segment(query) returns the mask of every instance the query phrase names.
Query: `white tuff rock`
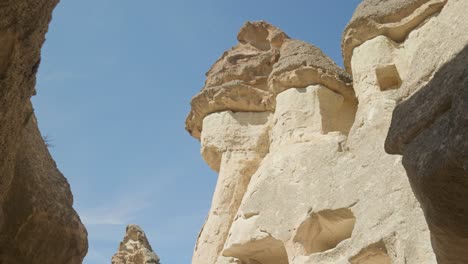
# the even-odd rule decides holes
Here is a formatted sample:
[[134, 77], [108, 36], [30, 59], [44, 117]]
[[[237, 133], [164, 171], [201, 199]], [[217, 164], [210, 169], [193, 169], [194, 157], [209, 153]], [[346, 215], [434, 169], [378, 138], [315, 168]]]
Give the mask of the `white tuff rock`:
[[[411, 187], [400, 157], [386, 154], [384, 145], [395, 107], [432, 79], [445, 63], [453, 59], [468, 44], [468, 24], [464, 15], [468, 10], [468, 2], [460, 0], [431, 0], [393, 1], [365, 0], [359, 7], [345, 31], [342, 45], [346, 67], [352, 77], [312, 45], [290, 38], [265, 22], [245, 23], [240, 35], [249, 35], [216, 62], [208, 74], [206, 85], [202, 90], [203, 101], [198, 94], [192, 101], [192, 110], [187, 120], [187, 129], [195, 138], [201, 138], [202, 154], [205, 160], [219, 175], [210, 213], [198, 239], [192, 264], [223, 264], [230, 263], [253, 264], [289, 263], [370, 264], [431, 264], [437, 262], [430, 241], [430, 227], [434, 238], [434, 224], [428, 216], [429, 227]], [[459, 263], [456, 256], [451, 260], [445, 255], [449, 242], [436, 240], [435, 249], [439, 263]], [[387, 148], [401, 148], [399, 133], [393, 132]], [[461, 251], [454, 249], [460, 261]], [[235, 52], [235, 59], [225, 59]], [[404, 122], [396, 131], [408, 125]], [[219, 69], [214, 76], [213, 69]]]

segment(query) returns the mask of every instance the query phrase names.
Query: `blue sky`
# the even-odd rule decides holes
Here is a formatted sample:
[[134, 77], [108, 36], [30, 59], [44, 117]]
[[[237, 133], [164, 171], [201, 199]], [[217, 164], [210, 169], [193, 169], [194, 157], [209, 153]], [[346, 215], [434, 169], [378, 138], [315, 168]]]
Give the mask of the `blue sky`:
[[189, 101], [203, 86], [205, 72], [224, 51], [235, 44], [238, 30], [246, 20], [265, 20], [283, 29], [289, 36], [315, 44], [341, 65], [340, 41], [342, 32], [359, 0], [298, 1], [206, 0], [202, 1], [186, 0], [157, 1], [153, 0], [126, 1], [122, 0], [62, 0], [56, 9], [43, 51], [37, 86], [38, 94], [33, 100], [42, 133], [50, 139], [52, 145], [50, 149], [59, 167], [71, 184], [76, 208], [89, 232], [89, 252], [84, 264], [108, 264], [123, 237], [126, 224], [133, 223], [141, 225], [146, 232], [152, 245], [164, 264], [179, 264], [190, 263], [195, 240], [208, 212], [217, 175], [210, 170], [199, 155], [200, 143], [184, 131], [184, 121], [189, 109]]

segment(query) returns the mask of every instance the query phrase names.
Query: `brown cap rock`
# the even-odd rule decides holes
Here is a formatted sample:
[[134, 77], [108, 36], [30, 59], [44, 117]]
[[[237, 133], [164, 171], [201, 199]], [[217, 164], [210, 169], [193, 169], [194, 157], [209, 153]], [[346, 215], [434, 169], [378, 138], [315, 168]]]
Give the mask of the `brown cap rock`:
[[223, 84], [219, 86], [205, 88], [192, 99], [191, 104], [192, 108], [186, 120], [186, 128], [192, 136], [199, 139], [202, 128], [202, 124], [203, 118], [209, 114], [216, 112], [228, 110], [236, 112], [257, 112], [272, 111], [274, 107], [272, 103], [273, 99], [270, 92], [247, 85], [245, 85], [238, 81], [231, 81], [231, 82]]
[[203, 118], [210, 113], [227, 110], [238, 111], [249, 111], [253, 112], [264, 111], [271, 111], [273, 108], [271, 97], [268, 91], [267, 82], [268, 77], [279, 57], [279, 49], [288, 36], [279, 29], [263, 21], [257, 22], [246, 22], [239, 31], [237, 38], [239, 43], [221, 56], [206, 74], [207, 78], [204, 87], [196, 96], [192, 98], [191, 104], [192, 108], [186, 120], [186, 128], [189, 133], [196, 138], [200, 138]]
[[357, 8], [350, 22], [343, 33], [342, 46], [345, 68], [351, 74], [351, 58], [353, 49], [368, 40], [380, 35], [383, 35], [397, 42], [402, 42], [410, 32], [422, 23], [429, 17], [440, 11], [448, 0], [364, 0]]
[[288, 88], [300, 88], [315, 84], [322, 84], [339, 93], [354, 98], [354, 92], [351, 86], [351, 77], [316, 47], [302, 41], [290, 39], [283, 31], [263, 21], [257, 22], [245, 22], [237, 36], [239, 43], [221, 56], [206, 74], [207, 78], [203, 89], [191, 101], [191, 110], [186, 120], [186, 129], [193, 136], [199, 139], [201, 135], [203, 118], [211, 113], [229, 110], [236, 112], [258, 112], [273, 111], [275, 106], [275, 95]]
[[351, 86], [352, 80], [351, 76], [338, 66], [318, 48], [311, 44], [299, 40], [291, 39], [285, 42], [281, 48], [280, 52], [281, 56], [277, 63], [274, 65], [273, 70], [269, 77], [269, 89], [273, 94], [277, 94], [289, 88], [303, 88], [313, 84], [321, 84], [341, 94], [355, 97]]

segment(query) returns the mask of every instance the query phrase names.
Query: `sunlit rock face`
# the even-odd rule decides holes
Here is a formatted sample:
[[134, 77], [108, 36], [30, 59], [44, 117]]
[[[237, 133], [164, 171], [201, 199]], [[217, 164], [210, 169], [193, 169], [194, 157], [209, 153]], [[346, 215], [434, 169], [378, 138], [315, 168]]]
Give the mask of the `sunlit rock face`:
[[58, 0], [7, 0], [0, 2], [0, 158], [0, 263], [10, 264], [81, 263], [87, 251], [87, 233], [78, 216], [72, 207], [73, 199], [68, 182], [57, 168], [39, 131], [30, 98], [36, 93], [35, 89], [36, 75], [40, 62], [40, 50], [44, 41], [53, 10]]
[[[208, 73], [206, 85], [192, 101], [192, 109], [186, 122], [188, 131], [201, 141], [201, 153], [208, 165], [219, 173], [210, 212], [198, 238], [192, 261], [193, 264], [230, 263], [261, 264], [280, 263], [351, 263], [356, 264], [375, 263], [436, 263], [430, 242], [429, 231], [419, 204], [413, 194], [400, 158], [385, 153], [384, 144], [395, 106], [405, 93], [403, 87], [408, 77], [393, 59], [393, 42], [378, 37], [351, 48], [352, 55], [347, 63], [352, 66], [354, 79], [317, 48], [310, 44], [290, 38], [278, 29], [264, 22], [249, 22], [244, 25], [239, 36], [250, 36], [239, 40], [239, 44], [224, 54]], [[226, 57], [243, 45], [245, 50], [256, 50], [251, 56], [241, 55], [234, 66]], [[271, 58], [265, 68], [259, 66], [264, 51]], [[216, 74], [216, 81], [210, 80], [214, 68], [221, 69]], [[242, 85], [242, 94], [237, 86], [222, 86], [234, 83]], [[221, 88], [210, 90], [209, 82]], [[231, 74], [243, 67], [243, 74]]]
[[354, 48], [360, 46], [365, 42], [379, 36], [384, 36], [396, 42], [400, 43], [404, 41], [412, 31], [419, 27], [432, 17], [437, 15], [448, 1], [446, 0], [363, 0], [357, 8], [343, 34], [342, 45], [345, 68], [348, 72], [352, 71], [351, 59]]
[[156, 253], [152, 249], [144, 232], [139, 226], [135, 225], [127, 225], [126, 232], [123, 240], [120, 244], [119, 248], [117, 252], [112, 258], [111, 264], [160, 264], [160, 260]]

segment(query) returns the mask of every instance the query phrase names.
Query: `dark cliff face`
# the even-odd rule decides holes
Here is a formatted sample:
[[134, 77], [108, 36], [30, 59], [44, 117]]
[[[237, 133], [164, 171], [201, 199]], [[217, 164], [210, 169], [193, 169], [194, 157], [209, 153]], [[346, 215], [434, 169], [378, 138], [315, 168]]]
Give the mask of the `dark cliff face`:
[[468, 45], [456, 57], [444, 65], [425, 86], [421, 88], [407, 100], [397, 106], [394, 111], [391, 126], [386, 141], [385, 148], [388, 153], [403, 155], [403, 164], [405, 168], [414, 192], [420, 202], [425, 214], [431, 233], [433, 247], [438, 259], [439, 263], [468, 263], [468, 188]]
[[0, 4], [0, 201], [0, 263], [16, 264], [53, 263], [81, 263], [87, 251], [87, 233], [77, 214], [72, 207], [73, 199], [68, 182], [57, 168], [39, 131], [30, 98], [35, 94], [36, 75], [40, 61], [40, 50], [44, 41], [53, 10], [59, 0], [2, 0]]

